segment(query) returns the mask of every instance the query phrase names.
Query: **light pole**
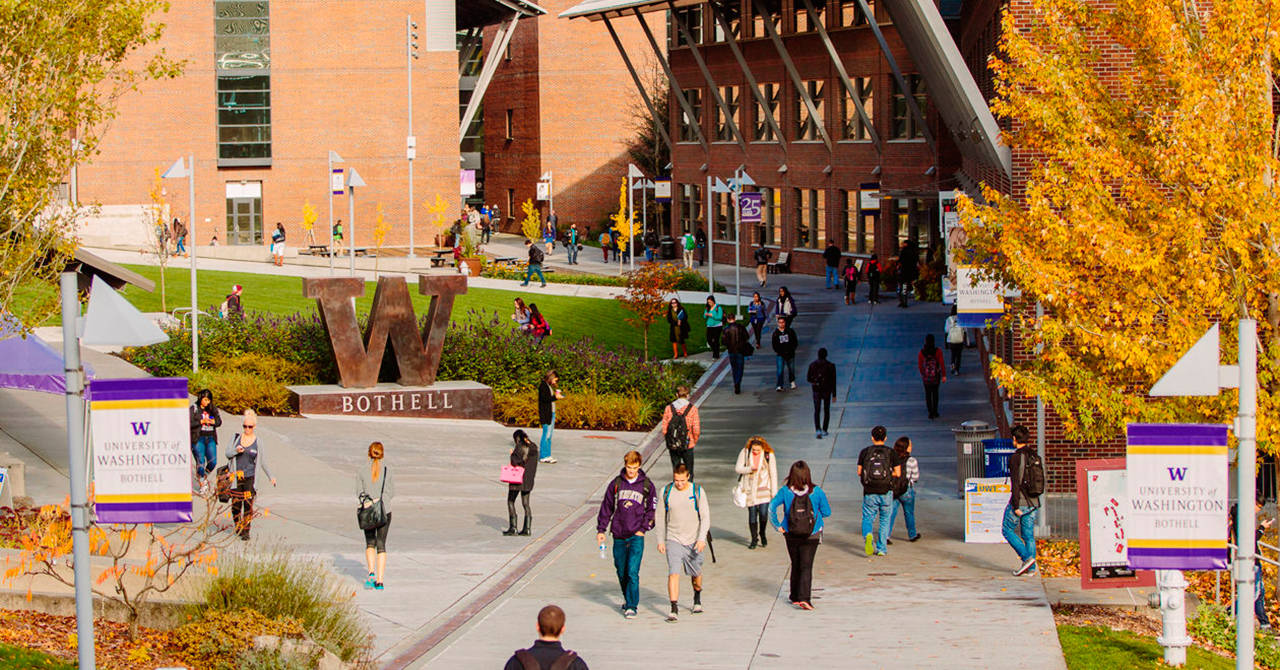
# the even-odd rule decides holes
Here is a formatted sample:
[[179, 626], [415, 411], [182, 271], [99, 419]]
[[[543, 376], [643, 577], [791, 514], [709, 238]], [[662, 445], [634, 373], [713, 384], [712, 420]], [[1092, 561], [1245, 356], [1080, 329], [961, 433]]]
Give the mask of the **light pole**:
[[328, 150], [328, 173], [329, 185], [328, 189], [329, 217], [329, 267], [331, 276], [334, 270], [334, 259], [335, 253], [334, 244], [333, 195], [340, 195], [344, 193], [342, 170], [333, 168], [334, 163], [344, 163], [343, 159], [334, 151]]
[[629, 262], [630, 270], [634, 272], [634, 267], [636, 251], [634, 241], [635, 241], [634, 220], [634, 186], [636, 178], [644, 180], [644, 175], [635, 164], [628, 164], [627, 185], [628, 183], [627, 196], [627, 205], [628, 227], [629, 238], [628, 242]]
[[734, 196], [735, 264], [735, 314], [739, 314], [741, 302], [741, 236], [740, 232], [741, 216], [741, 205], [739, 198], [744, 186], [754, 186], [756, 182], [746, 173], [744, 165], [740, 165], [735, 172], [735, 177], [732, 184]]
[[350, 275], [354, 277], [355, 235], [356, 230], [355, 223], [355, 188], [367, 186], [355, 168], [350, 168], [347, 180], [349, 209], [350, 241], [348, 247], [349, 251]]
[[417, 26], [410, 16], [406, 14], [406, 56], [408, 79], [407, 91], [408, 113], [408, 131], [406, 143], [406, 152], [408, 163], [408, 184], [409, 258], [415, 258], [414, 235], [414, 182], [413, 163], [416, 153], [416, 138], [413, 131], [412, 61], [419, 58], [416, 40], [418, 36], [415, 30]]
[[194, 154], [189, 154], [187, 158], [187, 166], [183, 167], [183, 159], [179, 158], [162, 174], [162, 178], [176, 178], [187, 177], [189, 202], [188, 219], [189, 219], [188, 232], [191, 243], [189, 247], [190, 272], [191, 326], [192, 372], [199, 372], [198, 323], [197, 273], [196, 267], [197, 248], [194, 179]]
[[548, 218], [549, 220], [551, 214], [554, 213], [554, 176], [552, 170], [548, 170], [540, 177], [540, 181], [545, 181], [547, 184]]

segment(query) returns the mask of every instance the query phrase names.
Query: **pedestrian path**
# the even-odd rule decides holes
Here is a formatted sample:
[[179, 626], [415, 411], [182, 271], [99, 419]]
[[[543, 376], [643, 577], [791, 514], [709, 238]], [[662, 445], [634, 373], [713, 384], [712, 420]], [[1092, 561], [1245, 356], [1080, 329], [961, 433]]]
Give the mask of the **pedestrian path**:
[[[768, 345], [748, 362], [742, 395], [734, 395], [726, 377], [701, 406], [703, 437], [698, 446], [698, 481], [709, 491], [717, 563], [707, 563], [703, 614], [689, 614], [688, 580], [683, 581], [681, 621], [667, 624], [666, 564], [649, 537], [641, 577], [641, 616], [627, 621], [619, 615], [620, 596], [612, 561], [598, 558], [592, 519], [496, 602], [410, 667], [443, 668], [498, 667], [514, 648], [529, 645], [535, 614], [546, 603], [560, 604], [569, 616], [565, 645], [580, 652], [594, 668], [653, 668], [656, 664], [694, 668], [886, 668], [918, 667], [1065, 668], [1053, 621], [1040, 579], [1011, 577], [1017, 559], [1007, 546], [963, 544], [963, 505], [955, 496], [955, 450], [949, 428], [969, 418], [991, 419], [989, 408], [977, 402], [987, 391], [974, 360], [967, 361], [967, 373], [943, 385], [940, 420], [928, 421], [914, 356], [927, 331], [940, 336], [946, 312], [939, 305], [915, 305], [903, 311], [891, 302], [845, 307], [836, 291], [824, 291], [819, 278], [787, 278], [802, 315], [794, 322], [801, 344], [797, 362], [800, 389], [779, 393], [774, 390], [774, 365]], [[747, 436], [764, 435], [778, 452], [780, 478], [794, 459], [805, 458], [830, 498], [834, 510], [814, 565], [814, 612], [795, 611], [786, 601], [788, 560], [779, 534], [767, 547], [749, 551], [746, 512], [731, 505], [732, 463]], [[912, 436], [923, 474], [916, 508], [922, 540], [909, 544], [900, 521], [887, 557], [865, 558], [860, 535], [861, 488], [856, 478], [856, 458], [875, 424], [887, 425], [891, 441], [903, 433]], [[802, 375], [820, 346], [826, 346], [839, 371], [839, 393], [829, 438], [814, 439], [811, 397]], [[671, 463], [664, 452], [645, 465], [658, 486], [670, 479]]]

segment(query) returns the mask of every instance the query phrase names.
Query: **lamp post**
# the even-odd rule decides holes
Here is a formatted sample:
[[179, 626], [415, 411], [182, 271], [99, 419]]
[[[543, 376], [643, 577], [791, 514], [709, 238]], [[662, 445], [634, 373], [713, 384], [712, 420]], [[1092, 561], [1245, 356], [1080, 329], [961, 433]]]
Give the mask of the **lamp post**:
[[741, 205], [739, 198], [744, 186], [754, 186], [756, 182], [746, 173], [744, 165], [740, 165], [735, 172], [735, 176], [732, 185], [734, 195], [735, 257], [735, 315], [740, 311], [741, 299], [741, 236], [740, 232], [741, 216]]
[[416, 138], [413, 131], [412, 61], [419, 58], [416, 32], [417, 24], [411, 20], [411, 16], [406, 15], [406, 57], [408, 78], [407, 91], [408, 115], [408, 131], [406, 143], [406, 152], [408, 164], [408, 194], [409, 250], [408, 255], [411, 259], [415, 257], [414, 235], [414, 181], [413, 162], [416, 154]]
[[628, 244], [629, 260], [630, 271], [634, 271], [634, 267], [636, 251], [634, 241], [635, 241], [634, 228], [634, 191], [635, 179], [644, 179], [644, 175], [635, 164], [628, 164], [627, 185], [628, 183], [627, 197], [628, 232], [629, 234]]
[[332, 276], [334, 269], [334, 259], [335, 253], [333, 232], [334, 228], [333, 211], [333, 195], [343, 195], [343, 179], [341, 169], [335, 171], [332, 166], [336, 163], [344, 163], [343, 159], [334, 151], [328, 150], [328, 169], [327, 174], [329, 181], [328, 193], [329, 213], [329, 269]]
[[198, 320], [197, 276], [196, 263], [197, 253], [194, 179], [194, 154], [188, 154], [186, 167], [183, 166], [183, 159], [179, 158], [162, 174], [162, 178], [179, 178], [186, 177], [189, 183], [188, 194], [189, 198], [188, 223], [188, 231], [191, 241], [189, 248], [190, 270], [191, 328], [192, 372], [199, 372]]
[[349, 208], [350, 242], [348, 246], [349, 251], [350, 275], [354, 276], [355, 264], [354, 266], [355, 244], [355, 187], [362, 187], [367, 185], [354, 168], [350, 168], [347, 180]]

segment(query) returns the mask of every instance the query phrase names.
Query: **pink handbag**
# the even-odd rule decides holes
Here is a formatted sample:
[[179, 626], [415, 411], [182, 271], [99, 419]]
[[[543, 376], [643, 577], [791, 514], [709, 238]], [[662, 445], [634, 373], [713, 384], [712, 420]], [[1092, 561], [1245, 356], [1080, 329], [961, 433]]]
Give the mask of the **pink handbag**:
[[505, 465], [501, 467], [500, 476], [500, 481], [504, 483], [513, 484], [523, 484], [524, 467], [520, 466]]

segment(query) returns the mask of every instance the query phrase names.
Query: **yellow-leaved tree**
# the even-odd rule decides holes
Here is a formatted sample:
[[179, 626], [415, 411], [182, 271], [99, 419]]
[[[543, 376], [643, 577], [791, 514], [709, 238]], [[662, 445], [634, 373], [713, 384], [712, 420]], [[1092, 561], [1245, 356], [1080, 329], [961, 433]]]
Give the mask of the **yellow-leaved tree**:
[[639, 227], [633, 213], [629, 216], [627, 204], [627, 180], [624, 176], [620, 188], [618, 211], [611, 215], [610, 219], [619, 233], [618, 247], [621, 252], [626, 252], [631, 241], [632, 235], [639, 232]]
[[315, 209], [307, 199], [302, 210], [302, 225], [305, 232], [305, 240], [308, 245], [315, 245], [314, 226], [318, 218], [318, 215]]
[[[1076, 0], [1026, 0], [1034, 20], [1015, 25], [1012, 12], [1005, 15], [1000, 57], [994, 61], [998, 95], [992, 109], [1012, 125], [1005, 136], [1016, 155], [1030, 158], [1024, 189], [1011, 195], [984, 188], [985, 205], [962, 199], [961, 214], [969, 244], [969, 261], [1022, 292], [1021, 305], [1003, 324], [1026, 335], [1030, 362], [997, 360], [992, 369], [1001, 384], [1019, 394], [1041, 396], [1064, 420], [1069, 433], [1078, 440], [1114, 437], [1127, 421], [1225, 421], [1234, 413], [1235, 393], [1213, 398], [1148, 399], [1145, 392], [1214, 323], [1222, 324], [1224, 359], [1235, 361], [1236, 327], [1241, 317], [1260, 319], [1258, 436], [1263, 447], [1275, 432], [1280, 362], [1280, 203], [1273, 180], [1277, 165], [1273, 77], [1280, 46], [1275, 20], [1280, 14], [1280, 1], [1120, 0], [1101, 6]], [[1039, 301], [1046, 310], [1042, 319], [1026, 307]]]
[[521, 203], [521, 210], [524, 215], [521, 225], [521, 230], [525, 237], [536, 244], [542, 239], [542, 226], [540, 213], [531, 198]]
[[378, 266], [378, 260], [381, 255], [381, 249], [391, 228], [390, 224], [386, 222], [382, 205], [380, 202], [376, 204], [375, 213], [375, 226], [373, 230], [373, 236], [375, 243], [375, 264], [374, 268], [375, 276], [377, 276]]
[[149, 194], [151, 201], [149, 214], [151, 231], [144, 253], [155, 254], [160, 270], [159, 276], [160, 282], [162, 311], [167, 312], [166, 270], [170, 255], [169, 244], [173, 234], [168, 219], [169, 206], [165, 197], [159, 168], [155, 168]]
[[[434, 231], [432, 236], [438, 238], [444, 232], [448, 225], [445, 219], [444, 213], [448, 208], [448, 204], [440, 194], [435, 194], [433, 204], [427, 205], [424, 200], [424, 205], [428, 215], [428, 230]], [[436, 244], [439, 245], [441, 241], [437, 240]]]

